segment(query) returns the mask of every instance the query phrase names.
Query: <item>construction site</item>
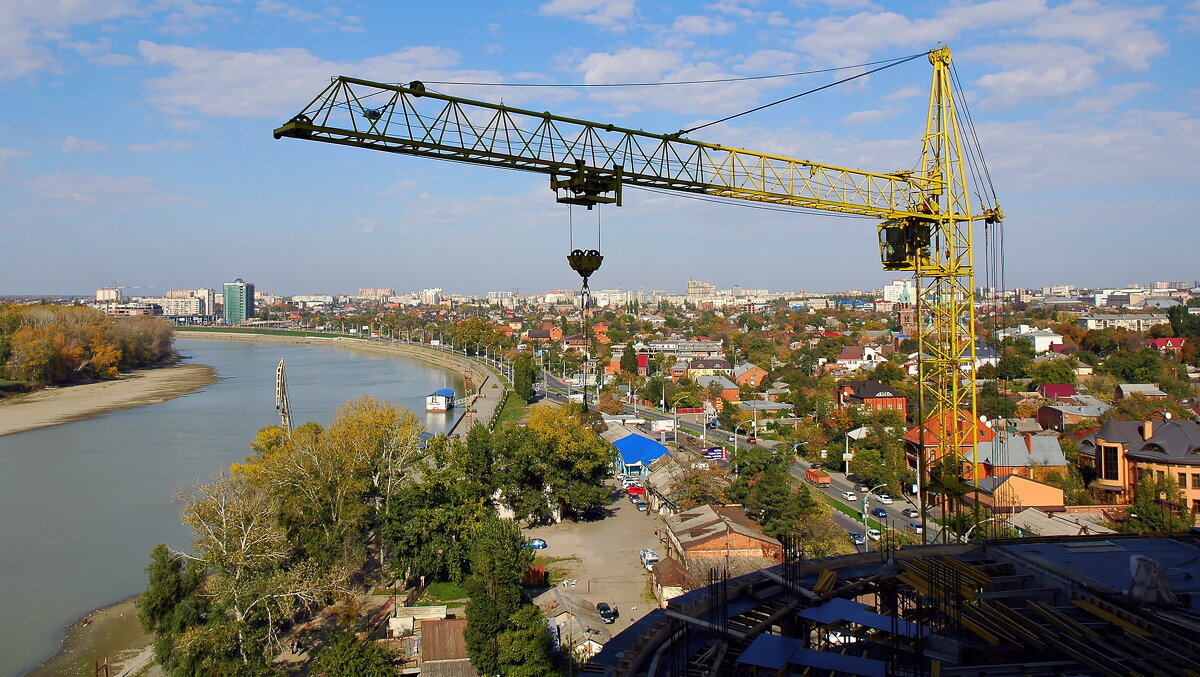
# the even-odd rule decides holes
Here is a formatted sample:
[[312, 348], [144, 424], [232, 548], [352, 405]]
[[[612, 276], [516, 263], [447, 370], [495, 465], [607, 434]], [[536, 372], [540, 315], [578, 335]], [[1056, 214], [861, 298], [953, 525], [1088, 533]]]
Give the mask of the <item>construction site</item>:
[[671, 601], [611, 640], [583, 671], [608, 675], [726, 677], [742, 675], [938, 675], [1003, 677], [1009, 675], [1198, 675], [1200, 664], [1200, 539], [1189, 537], [1109, 536], [1003, 540], [974, 544], [922, 546], [821, 560], [799, 560], [790, 547], [784, 564], [727, 580], [714, 568], [708, 585]]

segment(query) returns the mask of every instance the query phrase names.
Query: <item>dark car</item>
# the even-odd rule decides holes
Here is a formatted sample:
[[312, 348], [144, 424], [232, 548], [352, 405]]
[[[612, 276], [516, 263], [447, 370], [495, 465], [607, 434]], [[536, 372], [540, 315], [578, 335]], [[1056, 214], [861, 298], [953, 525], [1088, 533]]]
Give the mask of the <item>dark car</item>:
[[597, 611], [605, 624], [612, 624], [619, 616], [618, 609], [614, 606], [604, 602], [597, 603]]
[[887, 519], [889, 515], [884, 508], [873, 508], [870, 514], [876, 518], [881, 519]]
[[902, 511], [902, 515], [909, 518], [915, 518], [919, 517], [919, 513], [916, 509], [912, 508], [906, 508]]

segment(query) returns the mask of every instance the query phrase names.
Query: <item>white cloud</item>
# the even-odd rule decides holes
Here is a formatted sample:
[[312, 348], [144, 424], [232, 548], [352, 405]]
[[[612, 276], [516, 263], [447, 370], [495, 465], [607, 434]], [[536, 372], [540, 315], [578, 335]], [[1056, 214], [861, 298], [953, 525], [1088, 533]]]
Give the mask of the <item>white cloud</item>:
[[61, 145], [61, 151], [65, 153], [76, 152], [98, 152], [106, 150], [106, 145], [100, 142], [91, 141], [78, 138], [74, 136], [68, 136], [63, 141]]
[[901, 100], [928, 95], [928, 91], [914, 87], [904, 87], [893, 92], [883, 97], [888, 100]]
[[1200, 119], [1176, 111], [1132, 111], [1107, 124], [1099, 123], [1083, 124], [1073, 117], [1056, 126], [1040, 121], [982, 124], [977, 127], [996, 184], [1002, 192], [1026, 192], [1043, 195], [1066, 189], [1120, 187], [1127, 193], [1131, 176], [1139, 184], [1161, 186], [1165, 183], [1186, 182], [1193, 173], [1195, 159], [1200, 153]]
[[8, 171], [7, 163], [11, 160], [15, 158], [28, 156], [30, 153], [27, 151], [0, 147], [0, 175]]
[[330, 8], [334, 10], [328, 14], [322, 14], [308, 11], [279, 0], [259, 0], [255, 7], [256, 11], [263, 14], [301, 23], [306, 23], [318, 25], [322, 27], [351, 32], [364, 32], [363, 28], [357, 25], [356, 17], [346, 17], [347, 21], [338, 21], [336, 8]]
[[733, 68], [739, 72], [751, 74], [769, 74], [792, 71], [795, 67], [799, 57], [793, 52], [778, 50], [761, 50], [745, 56]]
[[624, 30], [624, 22], [632, 18], [636, 7], [636, 0], [552, 0], [538, 7], [539, 14], [553, 16], [563, 16], [615, 31]]
[[217, 117], [238, 116], [258, 117], [279, 116], [296, 110], [318, 93], [332, 75], [345, 74], [387, 82], [404, 81], [417, 78], [433, 80], [497, 80], [497, 74], [482, 72], [451, 72], [446, 70], [458, 62], [458, 53], [443, 48], [419, 46], [355, 62], [332, 62], [324, 60], [303, 49], [290, 48], [250, 52], [203, 49], [141, 41], [138, 46], [140, 54], [148, 63], [170, 67], [168, 76], [147, 81], [151, 102], [169, 112], [193, 111]]
[[201, 0], [153, 0], [152, 9], [163, 15], [158, 30], [163, 33], [174, 35], [187, 35], [206, 31], [211, 23], [223, 20], [235, 21], [237, 16], [232, 9], [220, 5], [215, 2], [205, 2]]
[[378, 220], [371, 218], [361, 218], [349, 224], [343, 224], [338, 228], [341, 230], [356, 232], [365, 234], [377, 232], [381, 224]]
[[1056, 44], [1011, 44], [982, 47], [969, 51], [972, 56], [998, 63], [1014, 66], [1003, 71], [982, 76], [977, 83], [990, 92], [983, 102], [984, 107], [1009, 108], [1031, 100], [1061, 100], [1094, 86], [1101, 79], [1095, 68], [1103, 61], [1102, 57], [1075, 46]]
[[883, 109], [875, 109], [852, 112], [842, 118], [842, 123], [851, 126], [862, 126], [874, 124], [894, 117], [901, 112], [899, 108], [887, 108]]
[[1157, 34], [1146, 27], [1146, 22], [1161, 18], [1164, 8], [1157, 6], [1130, 8], [1106, 6], [1092, 0], [1075, 0], [1066, 4], [1051, 8], [1033, 20], [1027, 32], [1031, 36], [1043, 39], [1078, 41], [1121, 64], [1133, 69], [1144, 70], [1149, 67], [1149, 59], [1165, 54], [1167, 47]]
[[106, 207], [122, 211], [190, 202], [191, 199], [165, 192], [157, 180], [146, 177], [121, 177], [74, 172], [34, 176], [21, 181], [30, 196], [59, 208], [82, 207]]
[[1145, 82], [1137, 82], [1118, 85], [1099, 90], [1095, 96], [1074, 98], [1071, 106], [1060, 115], [1094, 115], [1110, 113], [1126, 102], [1131, 100], [1140, 95], [1157, 89], [1153, 84]]
[[[693, 114], [697, 111], [716, 114], [731, 112], [745, 108], [748, 103], [756, 100], [761, 89], [779, 86], [777, 81], [742, 81], [669, 87], [597, 89], [587, 91], [589, 100], [604, 103], [613, 108], [611, 115], [624, 116], [648, 109], [652, 109]], [[735, 77], [712, 62], [687, 63], [677, 51], [643, 48], [631, 48], [609, 53], [592, 53], [576, 65], [585, 83], [666, 82], [709, 80]]]
[[165, 139], [147, 144], [134, 144], [127, 146], [128, 150], [135, 152], [174, 151], [181, 151], [193, 148], [196, 144], [193, 142]]
[[936, 12], [934, 17], [913, 19], [895, 12], [860, 12], [847, 17], [831, 16], [807, 23], [808, 33], [794, 42], [797, 48], [820, 58], [844, 65], [868, 61], [875, 52], [900, 47], [925, 49], [940, 41], [950, 41], [967, 30], [990, 30], [1023, 22], [1045, 12], [1043, 0], [992, 0], [975, 5], [954, 5]]
[[39, 71], [59, 68], [59, 64], [47, 44], [66, 40], [70, 30], [74, 27], [130, 15], [136, 12], [136, 0], [6, 0], [0, 3], [0, 81], [28, 76]]
[[684, 15], [676, 18], [671, 30], [676, 33], [689, 36], [723, 35], [732, 31], [737, 27], [733, 23], [717, 18], [700, 15]]

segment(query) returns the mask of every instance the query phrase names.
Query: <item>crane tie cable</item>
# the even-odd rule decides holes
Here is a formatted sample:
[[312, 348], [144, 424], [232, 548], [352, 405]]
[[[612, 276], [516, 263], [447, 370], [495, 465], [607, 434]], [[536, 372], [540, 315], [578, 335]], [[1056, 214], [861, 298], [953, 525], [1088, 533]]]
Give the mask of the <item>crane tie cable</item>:
[[[515, 87], [548, 88], [556, 87], [577, 88], [634, 87], [709, 84], [775, 79], [833, 72], [882, 64], [890, 64], [910, 57], [896, 57], [896, 58], [845, 66], [778, 74], [694, 80], [659, 82], [591, 83], [520, 83], [461, 81], [446, 81], [422, 80], [426, 84], [470, 86]], [[912, 58], [923, 56], [926, 52], [912, 56]]]
[[808, 95], [889, 68], [896, 66], [927, 55], [928, 51], [896, 60], [879, 67], [813, 89], [765, 104], [716, 120], [687, 129], [676, 132], [674, 136], [680, 136], [714, 125], [724, 122]]

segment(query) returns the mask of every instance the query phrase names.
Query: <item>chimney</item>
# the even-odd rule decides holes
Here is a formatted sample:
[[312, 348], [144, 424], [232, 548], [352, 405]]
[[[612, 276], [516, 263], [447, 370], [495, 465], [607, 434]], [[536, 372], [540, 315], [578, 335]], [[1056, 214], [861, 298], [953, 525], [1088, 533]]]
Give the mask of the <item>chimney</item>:
[[1027, 433], [1022, 435], [1024, 439], [1026, 448], [1027, 448], [1027, 453], [1032, 454], [1032, 433]]
[[1143, 423], [1142, 430], [1142, 434], [1143, 440], [1148, 440], [1153, 436], [1153, 432], [1154, 424], [1153, 420], [1147, 420]]

